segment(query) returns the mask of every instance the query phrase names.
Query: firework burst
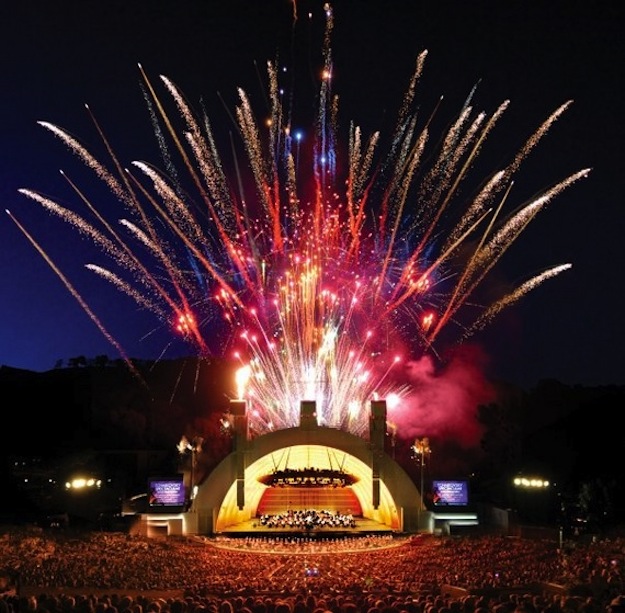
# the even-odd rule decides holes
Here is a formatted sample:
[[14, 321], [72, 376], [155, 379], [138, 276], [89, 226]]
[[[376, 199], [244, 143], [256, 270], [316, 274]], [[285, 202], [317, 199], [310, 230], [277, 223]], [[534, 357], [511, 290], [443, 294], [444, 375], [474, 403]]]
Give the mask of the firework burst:
[[[590, 172], [584, 169], [558, 182], [507, 216], [504, 209], [515, 177], [525, 159], [570, 103], [563, 104], [533, 133], [508, 165], [481, 179], [473, 197], [459, 197], [484, 144], [509, 105], [504, 101], [492, 115], [474, 110], [471, 94], [439, 144], [430, 150], [430, 121], [421, 122], [414, 103], [428, 52], [420, 53], [401, 105], [388, 150], [381, 153], [379, 132], [366, 137], [353, 123], [344, 142], [338, 138], [338, 98], [332, 94], [332, 8], [327, 9], [314, 140], [307, 169], [300, 162], [300, 141], [282, 99], [277, 66], [267, 63], [270, 121], [261, 124], [245, 91], [241, 90], [234, 116], [243, 147], [236, 156], [245, 160], [246, 172], [227, 173], [208, 113], [194, 113], [173, 81], [160, 76], [161, 95], [140, 66], [145, 99], [166, 170], [140, 160], [125, 170], [88, 108], [108, 155], [108, 162], [99, 161], [65, 130], [45, 121], [40, 124], [60, 139], [97, 177], [124, 206], [128, 216], [117, 223], [108, 222], [73, 182], [65, 178], [90, 211], [89, 220], [28, 188], [20, 191], [98, 245], [109, 264], [88, 263], [88, 268], [179, 334], [202, 356], [217, 353], [236, 356], [241, 367], [237, 396], [251, 400], [251, 427], [258, 432], [298, 425], [301, 400], [316, 400], [318, 423], [362, 434], [368, 426], [367, 402], [376, 397], [390, 398], [407, 392], [393, 375], [394, 366], [404, 357], [434, 353], [441, 330], [457, 325], [459, 341], [483, 327], [502, 310], [545, 281], [570, 267], [569, 263], [552, 267], [476, 311], [478, 289], [491, 269], [538, 213], [557, 195]], [[81, 305], [108, 337], [108, 333], [79, 296]], [[346, 172], [337, 171], [344, 158]]]

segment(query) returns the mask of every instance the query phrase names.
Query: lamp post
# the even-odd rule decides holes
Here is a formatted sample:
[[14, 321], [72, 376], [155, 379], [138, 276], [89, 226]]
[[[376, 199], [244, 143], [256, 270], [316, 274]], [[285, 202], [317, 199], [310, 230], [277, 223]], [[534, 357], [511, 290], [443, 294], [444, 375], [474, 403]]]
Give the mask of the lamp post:
[[421, 512], [425, 510], [424, 501], [424, 469], [426, 456], [432, 452], [429, 443], [429, 438], [424, 437], [415, 439], [414, 445], [412, 447], [414, 454], [419, 458], [420, 466], [420, 495], [421, 499], [418, 511], [418, 521], [420, 526], [420, 520]]
[[202, 449], [203, 438], [198, 436], [190, 440], [185, 436], [183, 435], [180, 442], [178, 443], [177, 447], [181, 455], [191, 453], [190, 481], [190, 499], [192, 503], [195, 496], [195, 476], [197, 464], [197, 455]]
[[513, 479], [513, 485], [516, 491], [514, 497], [517, 510], [526, 521], [531, 521], [535, 523], [544, 523], [551, 521], [551, 513], [552, 509], [551, 505], [553, 501], [551, 497], [552, 484], [546, 479], [540, 476], [527, 476], [519, 475]]

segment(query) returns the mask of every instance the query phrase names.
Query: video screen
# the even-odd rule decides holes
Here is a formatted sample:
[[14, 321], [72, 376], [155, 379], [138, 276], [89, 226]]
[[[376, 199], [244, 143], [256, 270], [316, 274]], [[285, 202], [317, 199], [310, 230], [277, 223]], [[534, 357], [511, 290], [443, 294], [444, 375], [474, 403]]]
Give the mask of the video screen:
[[156, 511], [160, 510], [167, 511], [171, 511], [182, 510], [184, 507], [186, 494], [184, 485], [182, 475], [171, 477], [150, 478], [148, 481], [148, 506], [151, 511]]
[[433, 481], [432, 496], [432, 501], [435, 506], [465, 506], [469, 504], [468, 485], [468, 481], [442, 480]]

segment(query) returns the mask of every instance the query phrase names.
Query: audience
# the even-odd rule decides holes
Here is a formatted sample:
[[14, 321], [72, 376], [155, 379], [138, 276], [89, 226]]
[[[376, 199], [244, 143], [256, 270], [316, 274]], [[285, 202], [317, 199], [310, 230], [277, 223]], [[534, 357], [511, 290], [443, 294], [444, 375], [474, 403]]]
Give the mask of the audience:
[[57, 531], [47, 532], [12, 528], [0, 533], [0, 613], [373, 613], [397, 611], [413, 613], [625, 613], [624, 556], [625, 538], [606, 539], [559, 548], [557, 543], [499, 536], [354, 536], [320, 540], [305, 536], [240, 538], [208, 537], [149, 538], [122, 533]]

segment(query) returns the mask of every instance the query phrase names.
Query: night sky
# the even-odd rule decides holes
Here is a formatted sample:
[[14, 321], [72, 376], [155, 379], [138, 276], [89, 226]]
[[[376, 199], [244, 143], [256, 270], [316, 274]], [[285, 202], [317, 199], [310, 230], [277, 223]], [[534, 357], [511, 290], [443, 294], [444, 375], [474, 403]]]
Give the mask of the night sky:
[[[528, 159], [511, 194], [518, 203], [583, 168], [593, 168], [589, 177], [567, 189], [542, 211], [511, 249], [494, 274], [499, 283], [516, 283], [553, 265], [570, 262], [572, 269], [543, 284], [505, 312], [473, 340], [487, 356], [489, 374], [527, 387], [550, 377], [572, 385], [625, 384], [623, 363], [625, 295], [622, 289], [625, 174], [621, 168], [624, 134], [625, 5], [616, 2], [518, 1], [484, 3], [346, 0], [334, 5], [334, 92], [340, 95], [339, 123], [344, 133], [352, 119], [366, 130], [390, 131], [418, 53], [429, 50], [419, 94], [426, 115], [443, 99], [435, 116], [441, 129], [454, 119], [475, 83], [474, 105], [490, 114], [507, 98], [512, 103], [489, 141], [493, 145], [476, 164], [484, 176], [510, 157], [551, 113], [568, 99], [574, 102]], [[124, 165], [140, 158], [160, 163], [149, 118], [140, 90], [139, 62], [153, 81], [162, 73], [174, 81], [194, 106], [204, 103], [216, 126], [234, 130], [228, 115], [237, 103], [236, 88], [242, 86], [261, 106], [266, 59], [296, 65], [296, 114], [311, 118], [323, 31], [322, 2], [275, 0], [104, 1], [4, 2], [0, 8], [0, 194], [3, 212], [0, 218], [0, 364], [43, 372], [72, 357], [118, 356], [117, 348], [103, 335], [4, 209], [28, 231], [102, 321], [128, 356], [149, 359], [183, 356], [186, 350], [171, 333], [126, 298], [84, 269], [84, 264], [97, 259], [97, 248], [17, 191], [24, 186], [48, 195], [71, 208], [80, 204], [58, 171], [62, 169], [86, 191], [97, 181], [37, 120], [46, 120], [65, 128], [88, 147], [100, 141], [84, 105], [89, 106]], [[98, 205], [114, 211], [115, 202], [95, 189]]]

